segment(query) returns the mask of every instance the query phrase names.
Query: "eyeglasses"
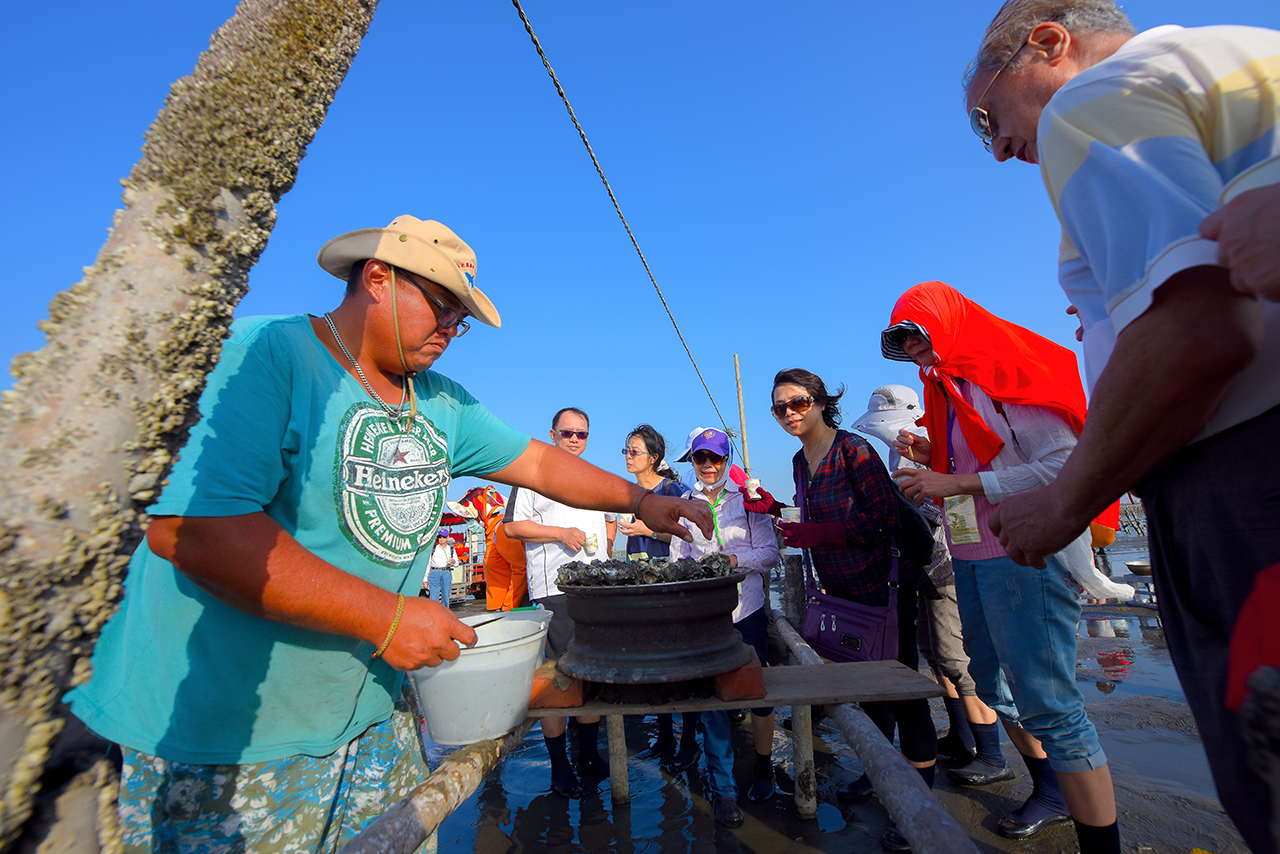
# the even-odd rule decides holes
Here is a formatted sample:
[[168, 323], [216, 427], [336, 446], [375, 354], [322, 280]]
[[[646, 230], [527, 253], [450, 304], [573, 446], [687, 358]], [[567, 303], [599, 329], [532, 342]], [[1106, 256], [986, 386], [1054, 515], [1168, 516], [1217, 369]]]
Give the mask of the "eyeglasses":
[[815, 402], [815, 398], [810, 395], [798, 396], [786, 401], [777, 403], [771, 406], [771, 411], [776, 419], [780, 420], [784, 418], [788, 410], [793, 410], [799, 414], [803, 414], [809, 410]]
[[641, 455], [649, 456], [650, 454], [646, 451], [636, 450], [628, 448], [623, 448], [620, 453], [629, 458], [634, 458]]
[[990, 113], [985, 109], [979, 106], [990, 90], [995, 81], [1027, 44], [1024, 44], [1012, 54], [997, 71], [988, 83], [983, 92], [969, 113], [971, 128], [981, 139], [987, 152], [991, 151], [994, 138]]
[[700, 466], [709, 462], [715, 464], [721, 463], [727, 459], [726, 457], [706, 450], [699, 450], [691, 455], [691, 459], [695, 464]]
[[589, 431], [562, 430], [564, 429], [558, 431], [561, 438], [566, 440], [575, 437], [583, 441], [587, 440]]
[[455, 336], [461, 337], [469, 330], [470, 326], [461, 313], [442, 302], [402, 270], [399, 276], [419, 290], [429, 302], [435, 306], [437, 310], [435, 314], [437, 325], [444, 329], [455, 329]]

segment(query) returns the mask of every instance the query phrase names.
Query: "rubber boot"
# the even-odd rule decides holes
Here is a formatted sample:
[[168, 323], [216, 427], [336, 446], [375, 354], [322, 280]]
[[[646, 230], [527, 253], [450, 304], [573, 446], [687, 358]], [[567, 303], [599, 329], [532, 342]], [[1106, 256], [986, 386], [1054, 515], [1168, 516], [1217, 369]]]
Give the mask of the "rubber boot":
[[938, 750], [939, 755], [963, 762], [968, 762], [975, 756], [976, 750], [975, 739], [967, 718], [964, 713], [962, 701], [959, 697], [943, 697], [950, 724], [950, 728], [947, 734], [939, 739]]
[[766, 801], [773, 797], [774, 791], [774, 782], [771, 755], [763, 755], [756, 753], [753, 771], [752, 782], [748, 792], [748, 799], [753, 802], [761, 802]]
[[948, 769], [947, 774], [955, 782], [962, 785], [981, 786], [1014, 778], [1013, 772], [1009, 769], [1000, 747], [998, 723], [985, 724], [971, 723], [970, 727], [974, 737], [977, 750], [975, 759], [963, 767]]
[[609, 776], [609, 765], [598, 753], [598, 739], [599, 721], [592, 723], [578, 723], [578, 772], [584, 776], [591, 775], [602, 777]]
[[674, 750], [676, 745], [673, 727], [673, 716], [669, 713], [662, 713], [657, 715], [657, 735], [649, 750], [653, 755], [663, 755]]
[[1056, 773], [1047, 758], [1042, 759], [1021, 754], [1033, 784], [1033, 790], [1029, 798], [1020, 806], [999, 820], [997, 830], [1000, 835], [1012, 839], [1024, 839], [1032, 837], [1045, 827], [1070, 820], [1069, 809], [1061, 791]]
[[581, 790], [576, 777], [573, 772], [568, 756], [567, 747], [567, 736], [563, 734], [556, 737], [543, 737], [550, 758], [552, 777], [552, 787], [554, 791], [561, 795], [572, 799], [580, 796]]
[[700, 716], [698, 712], [684, 712], [682, 716], [682, 725], [679, 749], [671, 760], [663, 763], [661, 767], [669, 773], [675, 774], [688, 769], [694, 765], [700, 753], [696, 739], [696, 731]]

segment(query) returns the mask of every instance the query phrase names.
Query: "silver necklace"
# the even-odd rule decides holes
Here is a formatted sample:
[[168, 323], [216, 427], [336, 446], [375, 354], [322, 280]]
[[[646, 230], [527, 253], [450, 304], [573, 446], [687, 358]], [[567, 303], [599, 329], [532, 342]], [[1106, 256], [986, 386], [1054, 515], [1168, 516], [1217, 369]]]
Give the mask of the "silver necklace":
[[354, 367], [360, 382], [366, 390], [382, 407], [390, 419], [398, 423], [404, 414], [404, 409], [407, 397], [408, 378], [402, 379], [402, 398], [398, 408], [394, 408], [381, 398], [368, 382], [360, 366], [340, 337], [329, 313], [325, 313], [324, 317], [332, 334], [341, 350]]

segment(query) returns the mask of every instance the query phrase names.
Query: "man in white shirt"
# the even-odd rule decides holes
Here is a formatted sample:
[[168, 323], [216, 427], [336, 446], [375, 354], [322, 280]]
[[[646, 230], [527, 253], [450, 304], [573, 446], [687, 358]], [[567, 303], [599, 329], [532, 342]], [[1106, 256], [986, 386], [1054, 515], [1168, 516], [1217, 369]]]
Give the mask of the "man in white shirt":
[[[530, 600], [554, 613], [547, 636], [547, 656], [554, 660], [565, 652], [573, 635], [574, 625], [565, 608], [565, 598], [555, 583], [559, 568], [572, 561], [606, 560], [612, 550], [612, 539], [616, 524], [602, 512], [575, 508], [525, 489], [513, 490], [503, 525], [509, 538], [525, 542], [527, 580]], [[548, 717], [542, 719], [541, 724], [551, 763], [553, 790], [569, 798], [579, 797], [581, 790], [568, 758], [565, 733], [567, 718]], [[568, 406], [553, 416], [550, 439], [558, 448], [580, 457], [586, 449], [589, 432], [589, 419], [585, 412]], [[579, 727], [578, 769], [580, 773], [608, 776], [608, 766], [598, 751], [599, 716], [576, 717]]]

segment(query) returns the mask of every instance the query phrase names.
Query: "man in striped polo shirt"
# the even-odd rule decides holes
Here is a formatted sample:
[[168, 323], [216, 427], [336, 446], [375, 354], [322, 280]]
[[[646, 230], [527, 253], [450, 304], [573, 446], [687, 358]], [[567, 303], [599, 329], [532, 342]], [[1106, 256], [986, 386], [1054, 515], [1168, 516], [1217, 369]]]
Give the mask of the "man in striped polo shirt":
[[[1201, 734], [1222, 802], [1254, 852], [1273, 852], [1267, 785], [1250, 770], [1238, 723], [1223, 704], [1230, 632], [1258, 571], [1280, 559], [1280, 458], [1268, 444], [1280, 430], [1280, 303], [1257, 297], [1266, 290], [1241, 286], [1240, 271], [1219, 266], [1219, 246], [1199, 234], [1202, 221], [1226, 204], [1245, 209], [1275, 204], [1280, 164], [1280, 31], [1238, 26], [1160, 27], [1138, 34], [1110, 0], [1009, 0], [989, 27], [965, 81], [971, 126], [999, 162], [1016, 158], [1039, 166], [1063, 229], [1059, 281], [1080, 317], [1091, 398], [1089, 416], [1077, 446], [1054, 484], [998, 504], [991, 522], [1011, 558], [1035, 566], [1075, 537], [1097, 513], [1130, 488], [1140, 492], [1149, 518], [1152, 559], [1170, 651]], [[1276, 224], [1263, 222], [1256, 229], [1273, 232], [1260, 255], [1274, 254]], [[1253, 449], [1246, 472], [1239, 465], [1242, 449]]]

